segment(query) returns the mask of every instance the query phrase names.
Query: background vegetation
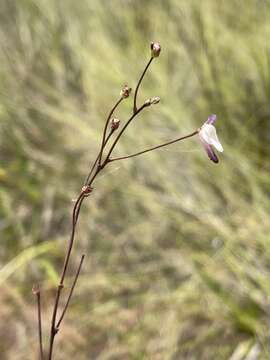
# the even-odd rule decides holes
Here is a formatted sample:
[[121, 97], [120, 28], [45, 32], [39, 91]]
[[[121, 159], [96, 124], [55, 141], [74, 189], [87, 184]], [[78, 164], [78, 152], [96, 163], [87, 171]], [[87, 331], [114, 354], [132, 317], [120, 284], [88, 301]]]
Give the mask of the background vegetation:
[[[127, 154], [192, 131], [201, 125], [210, 113], [218, 114], [217, 129], [225, 150], [218, 167], [209, 161], [195, 139], [156, 152], [111, 166], [95, 184], [95, 190], [83, 210], [75, 249], [77, 261], [83, 252], [87, 254], [82, 274], [69, 312], [56, 342], [55, 359], [128, 359], [249, 360], [270, 358], [270, 226], [269, 222], [270, 60], [270, 2], [266, 0], [189, 0], [111, 0], [0, 0], [0, 217], [1, 244], [0, 249], [0, 359], [37, 359], [37, 341], [35, 300], [31, 293], [32, 284], [38, 280], [42, 285], [45, 332], [49, 330], [48, 319], [70, 225], [71, 200], [80, 189], [89, 164], [96, 154], [105, 117], [118, 95], [122, 85], [127, 83], [134, 88], [139, 75], [149, 57], [150, 40], [160, 41], [163, 50], [146, 77], [140, 97], [142, 102], [150, 96], [161, 96], [161, 103], [140, 116], [121, 141], [117, 154]], [[128, 99], [116, 115], [124, 121], [133, 103]]]

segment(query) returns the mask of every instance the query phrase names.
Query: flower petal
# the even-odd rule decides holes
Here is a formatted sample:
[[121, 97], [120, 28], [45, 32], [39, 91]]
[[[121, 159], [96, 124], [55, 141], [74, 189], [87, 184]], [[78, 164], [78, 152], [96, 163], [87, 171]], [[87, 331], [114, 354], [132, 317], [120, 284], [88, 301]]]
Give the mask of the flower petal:
[[213, 114], [209, 116], [206, 122], [206, 124], [212, 124], [216, 121], [217, 117], [215, 114]]
[[211, 161], [215, 162], [213, 163], [218, 163], [219, 161], [219, 160], [217, 156], [213, 150], [211, 145], [204, 143], [203, 144], [203, 145], [207, 153], [207, 154]]
[[199, 135], [201, 139], [207, 143], [207, 144], [212, 145], [220, 152], [223, 152], [223, 148], [218, 138], [215, 127], [213, 125], [205, 123], [201, 128], [199, 132]]

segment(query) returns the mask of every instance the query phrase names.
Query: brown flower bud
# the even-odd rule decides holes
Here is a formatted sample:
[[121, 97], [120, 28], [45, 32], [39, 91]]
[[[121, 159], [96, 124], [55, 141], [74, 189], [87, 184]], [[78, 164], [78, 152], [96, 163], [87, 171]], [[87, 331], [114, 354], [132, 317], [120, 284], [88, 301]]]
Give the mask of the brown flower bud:
[[120, 93], [120, 96], [123, 98], [128, 98], [132, 90], [129, 86], [128, 88], [128, 85], [125, 85], [122, 89]]
[[118, 128], [120, 124], [120, 120], [116, 118], [112, 118], [110, 122], [111, 128], [113, 130], [119, 129]]
[[151, 47], [150, 45], [151, 51], [151, 56], [154, 58], [159, 56], [161, 49], [161, 47], [159, 43], [155, 42], [151, 42]]

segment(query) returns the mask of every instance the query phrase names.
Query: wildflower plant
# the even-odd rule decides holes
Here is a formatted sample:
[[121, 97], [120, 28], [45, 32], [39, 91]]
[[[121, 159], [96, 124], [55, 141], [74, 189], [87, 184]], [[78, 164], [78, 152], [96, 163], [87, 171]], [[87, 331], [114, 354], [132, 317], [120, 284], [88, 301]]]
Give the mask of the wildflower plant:
[[[181, 141], [198, 135], [209, 157], [213, 162], [218, 163], [218, 159], [213, 149], [213, 147], [222, 153], [223, 149], [216, 134], [216, 130], [213, 124], [216, 120], [216, 115], [211, 115], [201, 128], [194, 131], [188, 134], [134, 153], [117, 157], [113, 156], [113, 153], [120, 140], [133, 120], [142, 112], [148, 108], [159, 103], [161, 99], [156, 96], [148, 99], [141, 105], [138, 104], [138, 95], [142, 81], [153, 60], [159, 56], [161, 51], [160, 43], [155, 42], [150, 43], [150, 58], [139, 79], [133, 97], [133, 109], [132, 113], [127, 121], [123, 123], [117, 118], [113, 117], [116, 110], [122, 102], [127, 100], [132, 95], [132, 89], [127, 85], [123, 86], [118, 99], [111, 109], [106, 119], [101, 138], [99, 151], [95, 160], [87, 175], [84, 183], [74, 203], [72, 212], [71, 223], [71, 232], [60, 277], [59, 283], [56, 290], [54, 303], [52, 313], [49, 340], [49, 346], [47, 360], [53, 359], [53, 351], [56, 336], [59, 332], [75, 288], [84, 261], [85, 255], [82, 255], [75, 274], [73, 281], [63, 308], [59, 308], [60, 299], [72, 253], [77, 227], [79, 217], [84, 200], [89, 197], [93, 191], [93, 184], [104, 168], [115, 162], [135, 157]], [[43, 345], [41, 303], [41, 290], [38, 285], [34, 285], [32, 292], [36, 296], [37, 302], [37, 310], [40, 360], [45, 360], [45, 351]], [[113, 140], [109, 146], [108, 143], [111, 138]]]

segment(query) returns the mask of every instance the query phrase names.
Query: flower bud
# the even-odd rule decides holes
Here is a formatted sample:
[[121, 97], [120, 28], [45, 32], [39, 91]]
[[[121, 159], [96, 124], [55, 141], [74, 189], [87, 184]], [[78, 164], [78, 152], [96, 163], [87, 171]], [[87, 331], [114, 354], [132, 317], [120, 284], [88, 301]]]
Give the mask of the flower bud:
[[158, 97], [154, 97], [150, 99], [151, 104], [158, 104], [160, 102], [160, 98]]
[[113, 130], [119, 129], [118, 128], [120, 124], [120, 120], [116, 118], [112, 118], [110, 123], [112, 131]]
[[159, 43], [155, 42], [151, 42], [151, 47], [150, 45], [151, 51], [151, 56], [154, 58], [159, 56], [161, 49], [161, 47]]
[[122, 88], [122, 89], [120, 93], [120, 96], [123, 98], [128, 98], [132, 90], [131, 88], [126, 85]]
[[146, 105], [144, 106], [148, 106], [158, 104], [160, 102], [160, 98], [158, 97], [154, 97], [147, 99], [144, 104]]

